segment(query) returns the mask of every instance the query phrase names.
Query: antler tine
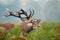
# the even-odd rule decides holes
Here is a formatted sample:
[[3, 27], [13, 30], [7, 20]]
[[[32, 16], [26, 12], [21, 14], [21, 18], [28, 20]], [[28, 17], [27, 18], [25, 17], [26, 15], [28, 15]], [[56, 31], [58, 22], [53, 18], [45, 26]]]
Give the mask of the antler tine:
[[[27, 19], [28, 21], [28, 16], [27, 12], [22, 9], [18, 12], [18, 13], [20, 17], [21, 20], [23, 21]], [[27, 17], [21, 17], [21, 14], [23, 14]]]
[[7, 17], [11, 16], [13, 12], [12, 11], [8, 11], [7, 14], [3, 15], [6, 17]]
[[15, 13], [11, 11], [13, 10], [7, 9], [7, 13], [3, 16], [6, 17], [12, 16], [20, 18], [19, 15], [20, 14], [13, 14]]
[[30, 13], [29, 18], [31, 18], [34, 14], [34, 10], [31, 11], [30, 9]]
[[30, 22], [32, 19], [31, 18], [34, 14], [34, 10], [31, 11], [30, 9], [30, 13], [28, 17], [28, 21], [26, 22]]
[[3, 15], [6, 17], [12, 16], [20, 18], [18, 14], [13, 14], [13, 12], [12, 11], [8, 11], [8, 14]]

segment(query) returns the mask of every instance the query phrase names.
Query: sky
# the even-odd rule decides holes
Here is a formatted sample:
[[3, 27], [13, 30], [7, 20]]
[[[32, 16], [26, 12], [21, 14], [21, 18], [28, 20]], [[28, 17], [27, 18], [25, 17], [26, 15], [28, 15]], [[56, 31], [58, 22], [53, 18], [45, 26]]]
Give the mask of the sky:
[[[6, 14], [7, 8], [13, 10], [14, 12], [16, 12], [22, 8], [23, 8], [24, 10], [27, 11], [27, 13], [29, 13], [29, 9], [34, 9], [35, 14], [34, 14], [33, 18], [35, 18], [35, 19], [40, 19], [44, 21], [60, 21], [60, 11], [58, 11], [58, 10], [60, 10], [60, 6], [55, 4], [57, 4], [57, 2], [53, 2], [57, 0], [53, 0], [53, 1], [52, 0], [0, 0], [0, 20], [1, 22], [18, 22], [21, 21], [19, 18], [16, 18], [16, 17], [7, 17], [7, 18], [4, 18], [3, 15]], [[55, 6], [59, 6], [59, 7], [56, 7], [57, 8], [57, 12], [55, 8], [51, 8]], [[54, 10], [54, 11], [51, 11], [51, 10]], [[53, 3], [51, 4], [51, 2]], [[53, 4], [54, 3], [54, 4]], [[59, 3], [58, 3], [59, 4]], [[53, 5], [52, 4], [53, 4]]]

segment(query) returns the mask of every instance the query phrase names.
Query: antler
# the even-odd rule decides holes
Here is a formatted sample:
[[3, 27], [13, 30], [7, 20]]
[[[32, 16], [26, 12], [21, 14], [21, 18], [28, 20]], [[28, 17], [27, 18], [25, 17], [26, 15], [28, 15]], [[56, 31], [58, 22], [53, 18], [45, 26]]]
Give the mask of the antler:
[[[15, 13], [17, 14], [13, 14], [13, 12], [9, 10], [8, 11], [9, 14], [3, 15], [6, 17], [13, 16], [19, 18], [23, 21], [27, 20], [25, 19], [29, 20], [34, 14], [34, 10], [30, 10], [30, 14], [28, 16], [27, 12], [22, 9], [17, 12]], [[27, 17], [22, 17], [21, 14], [23, 14]]]
[[12, 16], [20, 18], [19, 17], [19, 15], [17, 14], [12, 14], [14, 13], [10, 10], [7, 11], [7, 14], [3, 15], [6, 17]]
[[[30, 10], [30, 14], [28, 15], [26, 11], [23, 10], [23, 9], [20, 10], [24, 13], [20, 13], [20, 14], [24, 14], [26, 17], [20, 17], [23, 20], [24, 19], [30, 20], [31, 17], [34, 15], [34, 10]], [[19, 13], [19, 12], [18, 13]]]
[[34, 14], [34, 10], [30, 10], [29, 20]]
[[30, 20], [31, 22], [31, 18], [34, 14], [34, 10], [30, 10], [30, 14], [28, 16], [27, 12], [24, 11], [24, 15], [27, 17], [21, 17], [21, 19], [27, 19], [29, 23]]
[[32, 19], [33, 14], [34, 16], [34, 10], [30, 10], [30, 13], [28, 17], [28, 22], [27, 20], [28, 24]]
[[[20, 14], [19, 15], [22, 21], [25, 21], [26, 18], [28, 21], [28, 16], [27, 12], [22, 9], [16, 13]], [[21, 17], [21, 14], [23, 14], [27, 17]], [[21, 12], [20, 13], [20, 11], [21, 11]]]
[[[14, 13], [10, 10], [7, 11], [7, 14], [3, 15], [6, 17], [13, 16], [19, 18], [23, 21], [26, 19], [28, 19], [28, 17], [27, 12], [22, 9], [17, 12], [15, 13], [17, 14], [12, 14]], [[27, 17], [21, 17], [21, 14], [23, 14]]]

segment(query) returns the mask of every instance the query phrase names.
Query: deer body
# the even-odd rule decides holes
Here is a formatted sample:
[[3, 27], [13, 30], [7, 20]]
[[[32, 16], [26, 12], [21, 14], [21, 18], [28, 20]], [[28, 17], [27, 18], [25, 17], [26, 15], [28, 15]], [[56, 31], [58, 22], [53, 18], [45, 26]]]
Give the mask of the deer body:
[[23, 35], [25, 35], [33, 30], [33, 26], [32, 23], [26, 23], [22, 22], [20, 25], [20, 29]]
[[39, 25], [40, 20], [34, 19], [33, 21], [32, 18], [29, 22], [25, 21], [27, 22], [21, 22], [20, 27], [22, 34], [26, 36], [27, 34], [33, 30], [38, 28], [39, 27], [38, 23]]

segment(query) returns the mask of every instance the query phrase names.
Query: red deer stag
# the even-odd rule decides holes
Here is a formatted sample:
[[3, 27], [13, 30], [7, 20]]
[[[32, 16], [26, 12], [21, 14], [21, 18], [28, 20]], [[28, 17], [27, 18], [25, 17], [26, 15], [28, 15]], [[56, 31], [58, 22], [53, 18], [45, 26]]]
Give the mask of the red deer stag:
[[[39, 19], [32, 19], [32, 17], [34, 14], [34, 10], [30, 10], [30, 14], [28, 16], [27, 12], [22, 9], [20, 11], [16, 12], [18, 14], [13, 14], [13, 12], [11, 11], [7, 11], [11, 14], [8, 14], [4, 15], [5, 17], [12, 16], [20, 18], [22, 21], [20, 24], [20, 29], [23, 35], [25, 35], [30, 32], [34, 29], [38, 28], [40, 26], [38, 25], [41, 20]], [[21, 14], [23, 14], [27, 17], [22, 17]]]

